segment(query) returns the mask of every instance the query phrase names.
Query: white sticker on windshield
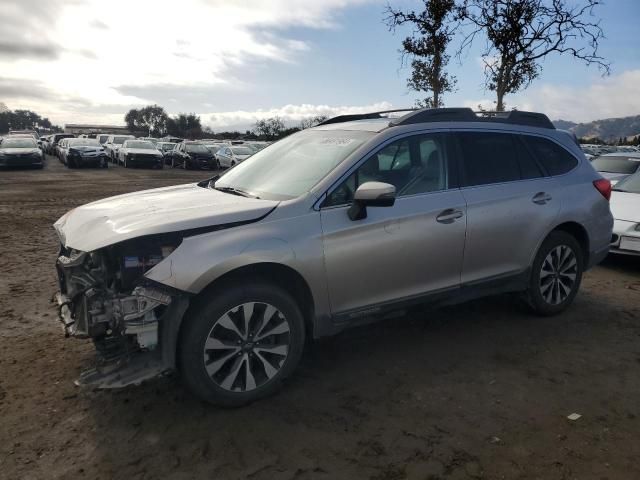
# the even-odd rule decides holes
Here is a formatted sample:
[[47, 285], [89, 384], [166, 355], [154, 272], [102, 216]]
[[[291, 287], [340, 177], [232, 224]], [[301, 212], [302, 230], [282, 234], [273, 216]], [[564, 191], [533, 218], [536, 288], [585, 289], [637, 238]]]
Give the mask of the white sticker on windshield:
[[348, 145], [354, 141], [354, 139], [346, 138], [333, 138], [327, 137], [319, 140], [319, 143], [323, 145], [343, 146], [347, 146]]

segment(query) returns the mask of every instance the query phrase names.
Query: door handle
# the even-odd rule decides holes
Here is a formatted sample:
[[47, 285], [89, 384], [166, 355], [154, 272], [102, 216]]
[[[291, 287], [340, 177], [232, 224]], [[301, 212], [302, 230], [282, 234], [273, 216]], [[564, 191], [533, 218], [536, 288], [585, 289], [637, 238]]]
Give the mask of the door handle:
[[532, 198], [532, 202], [539, 205], [543, 205], [552, 200], [552, 196], [548, 194], [545, 192], [539, 192]]
[[461, 218], [463, 215], [463, 211], [456, 209], [446, 209], [439, 214], [436, 218], [436, 222], [448, 224], [453, 222], [457, 219]]

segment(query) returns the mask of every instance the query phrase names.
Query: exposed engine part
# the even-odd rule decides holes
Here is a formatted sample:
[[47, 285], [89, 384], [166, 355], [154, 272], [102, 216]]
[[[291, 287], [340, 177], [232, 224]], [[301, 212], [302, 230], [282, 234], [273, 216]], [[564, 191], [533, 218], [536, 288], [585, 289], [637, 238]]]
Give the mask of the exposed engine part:
[[129, 363], [140, 354], [154, 351], [159, 343], [160, 331], [159, 320], [175, 298], [161, 287], [145, 285], [134, 285], [141, 283], [147, 270], [171, 253], [172, 247], [159, 248], [160, 255], [138, 255], [141, 246], [137, 245], [133, 252], [129, 252], [121, 245], [117, 251], [106, 249], [92, 253], [62, 250], [57, 263], [61, 292], [55, 295], [66, 336], [93, 339], [96, 349], [96, 361], [95, 370], [90, 376], [110, 375]]

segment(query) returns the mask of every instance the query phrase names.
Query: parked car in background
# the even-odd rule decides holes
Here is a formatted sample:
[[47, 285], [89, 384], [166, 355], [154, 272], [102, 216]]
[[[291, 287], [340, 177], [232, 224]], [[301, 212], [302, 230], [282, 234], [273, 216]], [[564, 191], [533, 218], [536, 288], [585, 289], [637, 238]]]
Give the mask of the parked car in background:
[[244, 146], [245, 146], [249, 148], [255, 153], [263, 149], [269, 145], [269, 143], [265, 142], [245, 142]]
[[136, 139], [138, 140], [148, 141], [154, 144], [156, 144], [160, 142], [160, 139], [152, 137], [141, 137], [139, 138]]
[[158, 142], [155, 147], [163, 154], [164, 160], [165, 165], [171, 165], [171, 154], [175, 148], [177, 144], [170, 142]]
[[108, 157], [102, 145], [96, 139], [84, 138], [72, 138], [64, 140], [61, 150], [63, 156], [62, 161], [68, 168], [76, 168], [90, 166], [104, 168], [108, 168]]
[[110, 136], [110, 134], [97, 134], [96, 136], [96, 140], [102, 145], [103, 145], [106, 143]]
[[240, 163], [255, 153], [252, 149], [246, 146], [232, 146], [234, 145], [220, 148], [216, 153], [216, 158], [220, 167], [225, 168], [230, 168]]
[[8, 132], [8, 136], [23, 135], [29, 135], [33, 137], [36, 141], [39, 140], [40, 136], [38, 132], [35, 130], [26, 129], [22, 130], [11, 130]]
[[200, 143], [201, 143], [207, 147], [214, 155], [215, 157], [215, 153], [220, 149], [226, 146], [230, 146], [230, 144], [224, 142], [212, 141], [207, 141], [201, 140]]
[[640, 255], [640, 171], [619, 181], [613, 188], [610, 204], [611, 209], [614, 219], [614, 223], [612, 241], [610, 252], [616, 254]]
[[67, 138], [75, 138], [75, 134], [58, 133], [52, 135], [51, 139], [48, 145], [48, 150], [46, 153], [57, 156], [57, 147], [60, 140]]
[[129, 139], [124, 141], [118, 153], [118, 163], [126, 168], [135, 167], [149, 167], [162, 169], [164, 166], [164, 158], [162, 153], [157, 149], [155, 144], [149, 141], [136, 139]]
[[39, 145], [44, 154], [48, 151], [48, 147], [51, 137], [51, 135], [44, 135], [46, 136], [41, 136], [40, 139]]
[[44, 154], [33, 137], [7, 136], [0, 143], [0, 167], [28, 167], [43, 168], [44, 164]]
[[213, 153], [204, 145], [198, 142], [192, 141], [187, 141], [177, 144], [176, 148], [171, 153], [171, 164], [173, 168], [196, 169], [207, 169], [212, 170], [218, 168], [218, 164]]
[[134, 384], [177, 368], [185, 384], [200, 398], [221, 405], [240, 406], [275, 392], [297, 366], [309, 335], [316, 338], [334, 334], [371, 316], [381, 317], [419, 303], [451, 304], [498, 293], [516, 293], [540, 316], [558, 315], [570, 306], [578, 292], [583, 273], [608, 255], [613, 222], [609, 207], [610, 183], [595, 171], [572, 139], [557, 130], [545, 115], [516, 111], [495, 114], [487, 119], [468, 109], [422, 109], [391, 120], [379, 112], [335, 118], [285, 138], [210, 181], [127, 194], [77, 207], [54, 224], [62, 243], [58, 266], [60, 316], [69, 335], [93, 337], [102, 371], [82, 378], [92, 387]]
[[632, 174], [640, 170], [640, 153], [627, 153], [621, 152], [619, 153], [611, 153], [599, 156], [591, 161], [594, 168], [604, 177], [610, 180], [613, 185], [627, 176]]
[[118, 153], [120, 148], [125, 141], [129, 139], [135, 139], [134, 135], [110, 135], [106, 142], [103, 145], [107, 154], [110, 158], [113, 163], [117, 163], [119, 157]]
[[159, 140], [163, 142], [178, 143], [180, 143], [185, 140], [184, 139], [177, 137], [169, 136], [167, 136], [160, 139]]
[[70, 138], [62, 138], [58, 143], [55, 154], [58, 159], [62, 162], [64, 163], [64, 157], [65, 159], [67, 145]]

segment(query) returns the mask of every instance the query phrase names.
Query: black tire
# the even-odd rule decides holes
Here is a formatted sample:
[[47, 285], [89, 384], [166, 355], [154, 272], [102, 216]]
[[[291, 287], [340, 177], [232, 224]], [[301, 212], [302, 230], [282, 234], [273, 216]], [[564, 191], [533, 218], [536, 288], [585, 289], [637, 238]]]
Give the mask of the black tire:
[[67, 159], [65, 163], [66, 163], [67, 167], [71, 169], [76, 168], [76, 164], [74, 160], [72, 159]]
[[[212, 291], [207, 297], [202, 299], [188, 312], [181, 329], [178, 354], [179, 366], [183, 381], [192, 392], [204, 401], [223, 407], [239, 407], [273, 394], [280, 389], [284, 380], [291, 375], [299, 363], [305, 343], [305, 329], [303, 317], [298, 306], [291, 296], [283, 290], [267, 283], [257, 282], [244, 284], [233, 284], [225, 288]], [[231, 391], [220, 386], [206, 371], [204, 357], [205, 343], [214, 330], [214, 325], [231, 310], [248, 302], [273, 305], [284, 317], [289, 327], [287, 335], [288, 354], [274, 376], [266, 380], [255, 388], [247, 391]], [[241, 368], [246, 368], [258, 361], [254, 358]], [[229, 361], [239, 361], [232, 356]], [[254, 355], [253, 350], [247, 355]]]
[[[541, 246], [534, 260], [532, 267], [529, 287], [527, 291], [526, 300], [531, 309], [538, 315], [547, 316], [557, 315], [566, 309], [573, 301], [580, 287], [584, 266], [584, 254], [578, 241], [571, 234], [561, 231], [555, 231], [550, 233]], [[575, 267], [568, 268], [564, 273], [550, 273], [548, 268], [553, 263], [553, 259], [559, 257], [554, 253], [566, 251], [562, 249], [569, 249], [575, 260]], [[560, 266], [559, 271], [573, 263], [570, 255], [563, 265], [558, 258]], [[564, 283], [571, 280], [571, 276], [574, 276], [568, 294]], [[552, 263], [545, 263], [549, 257]], [[549, 287], [549, 283], [557, 282]], [[561, 278], [562, 282], [558, 283]]]

